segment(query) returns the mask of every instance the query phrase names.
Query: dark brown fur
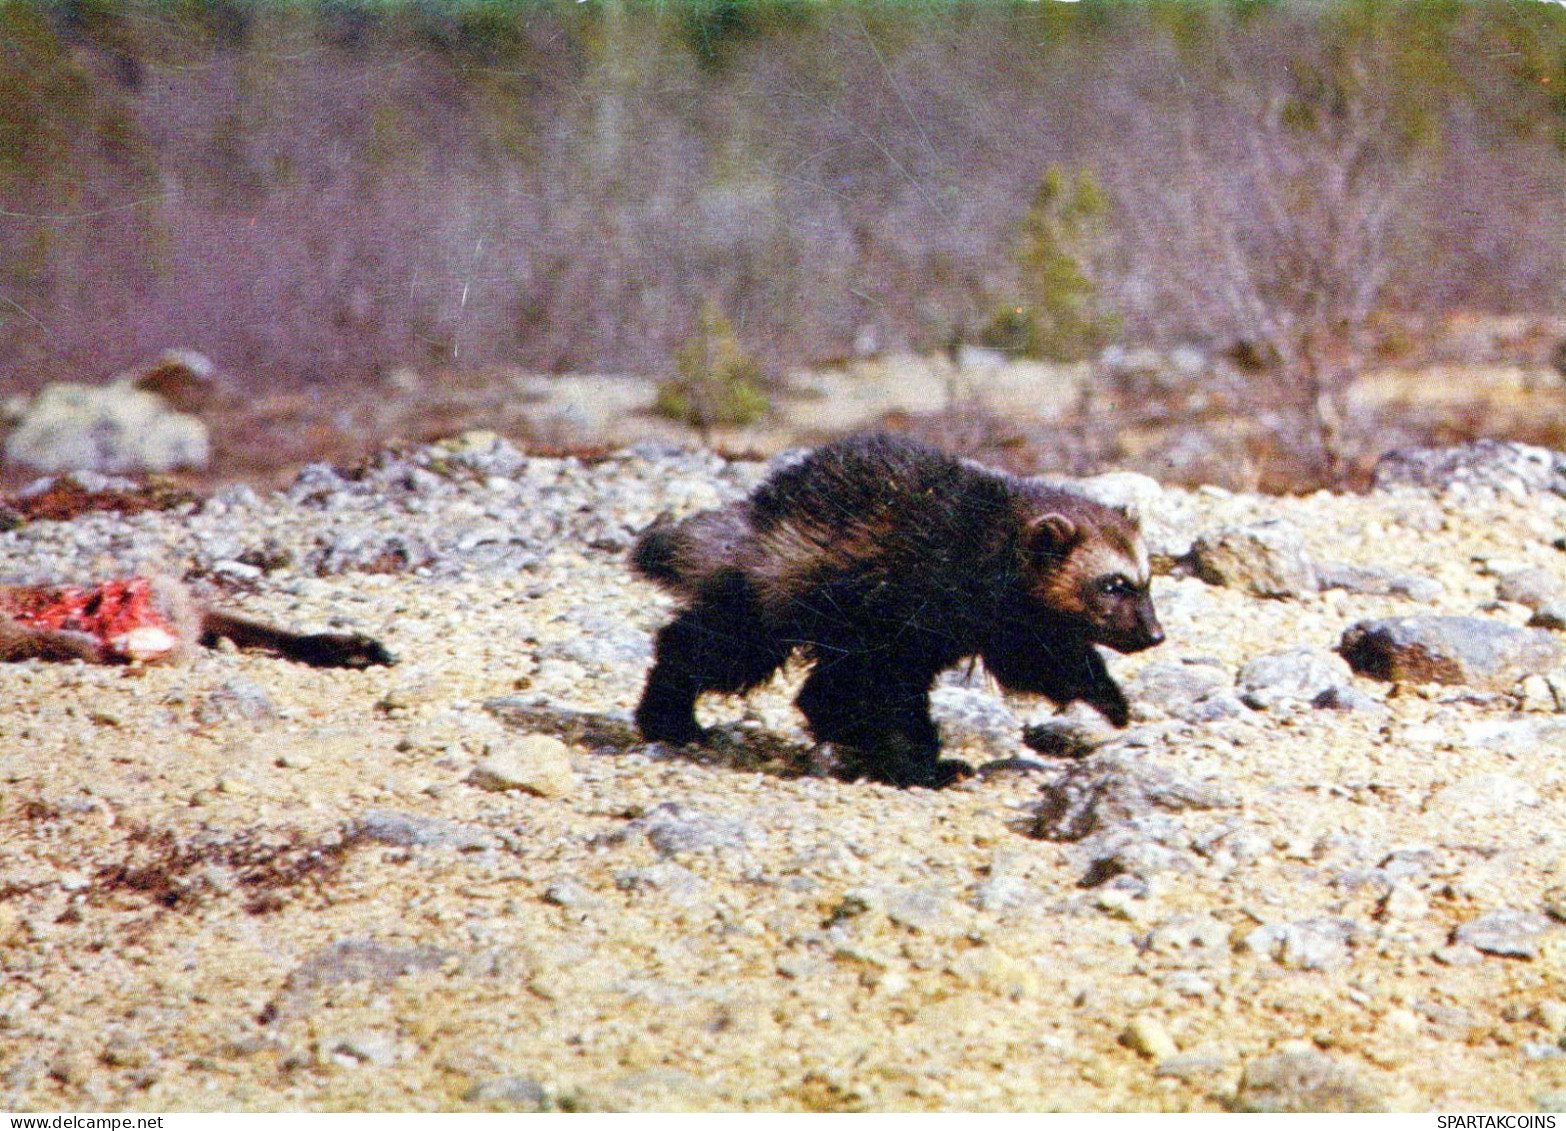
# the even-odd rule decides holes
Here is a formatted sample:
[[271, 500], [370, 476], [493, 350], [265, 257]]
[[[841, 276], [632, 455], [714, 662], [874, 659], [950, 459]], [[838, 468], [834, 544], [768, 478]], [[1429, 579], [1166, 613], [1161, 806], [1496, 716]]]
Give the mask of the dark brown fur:
[[[0, 663], [34, 659], [61, 661], [74, 659], [92, 663], [156, 662], [179, 661], [196, 645], [211, 647], [224, 638], [240, 648], [264, 650], [310, 666], [359, 668], [395, 664], [396, 658], [379, 641], [359, 633], [298, 633], [207, 606], [195, 598], [187, 587], [171, 578], [151, 578], [151, 604], [158, 620], [143, 627], [144, 638], [106, 640], [92, 632], [34, 627], [0, 611]], [[50, 600], [57, 591], [46, 587], [0, 585], [0, 609]]]
[[929, 693], [937, 673], [975, 654], [1005, 687], [1044, 695], [1059, 703], [1082, 699], [1123, 727], [1130, 709], [1093, 645], [1131, 652], [1160, 643], [1163, 635], [1147, 594], [1146, 556], [1134, 521], [1077, 494], [978, 468], [906, 439], [869, 434], [839, 441], [778, 472], [745, 501], [647, 530], [633, 552], [633, 566], [689, 605], [658, 637], [655, 663], [637, 711], [637, 723], [650, 741], [700, 741], [693, 705], [704, 691], [743, 692], [762, 683], [799, 649], [815, 663], [797, 700], [817, 741], [838, 743], [853, 752], [868, 775], [896, 784], [942, 785], [968, 770], [960, 761], [939, 761], [939, 739], [929, 712]]

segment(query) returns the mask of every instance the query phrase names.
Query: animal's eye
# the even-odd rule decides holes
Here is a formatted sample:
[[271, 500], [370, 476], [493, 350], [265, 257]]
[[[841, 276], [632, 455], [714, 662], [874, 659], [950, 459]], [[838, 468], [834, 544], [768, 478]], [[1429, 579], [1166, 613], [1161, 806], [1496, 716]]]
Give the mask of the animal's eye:
[[1134, 592], [1134, 587], [1127, 577], [1118, 574], [1099, 579], [1097, 583], [1097, 587], [1100, 593], [1107, 596], [1125, 596]]

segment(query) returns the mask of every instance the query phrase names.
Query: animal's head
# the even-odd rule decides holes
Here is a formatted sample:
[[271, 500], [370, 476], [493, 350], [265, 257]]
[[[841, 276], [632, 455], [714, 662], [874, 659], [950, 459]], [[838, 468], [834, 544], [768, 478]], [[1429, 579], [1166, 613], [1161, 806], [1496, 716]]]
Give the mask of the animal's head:
[[1089, 640], [1123, 653], [1141, 651], [1163, 642], [1164, 635], [1150, 596], [1150, 565], [1138, 522], [1123, 511], [1081, 498], [1055, 493], [1036, 501], [1036, 509], [1024, 519], [1020, 542], [1029, 597], [1055, 614], [1081, 625]]

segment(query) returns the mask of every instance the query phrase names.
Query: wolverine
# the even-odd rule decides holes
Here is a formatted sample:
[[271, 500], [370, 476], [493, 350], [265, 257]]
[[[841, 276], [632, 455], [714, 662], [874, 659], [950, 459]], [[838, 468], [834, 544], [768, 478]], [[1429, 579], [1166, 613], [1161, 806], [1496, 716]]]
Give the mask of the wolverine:
[[1129, 706], [1095, 646], [1131, 653], [1155, 646], [1165, 638], [1149, 594], [1150, 569], [1137, 523], [1124, 512], [1055, 486], [986, 469], [905, 438], [878, 433], [848, 436], [776, 472], [747, 499], [673, 523], [662, 519], [644, 532], [632, 552], [633, 569], [682, 600], [686, 608], [656, 636], [655, 660], [635, 716], [647, 740], [684, 744], [703, 740], [693, 708], [703, 692], [743, 693], [763, 683], [797, 651], [813, 665], [796, 700], [816, 741], [839, 745], [859, 772], [892, 785], [939, 788], [972, 771], [960, 760], [943, 760], [928, 697], [938, 673], [976, 655], [1004, 688], [1044, 695], [1059, 705], [1084, 700], [1118, 727], [1129, 722]]

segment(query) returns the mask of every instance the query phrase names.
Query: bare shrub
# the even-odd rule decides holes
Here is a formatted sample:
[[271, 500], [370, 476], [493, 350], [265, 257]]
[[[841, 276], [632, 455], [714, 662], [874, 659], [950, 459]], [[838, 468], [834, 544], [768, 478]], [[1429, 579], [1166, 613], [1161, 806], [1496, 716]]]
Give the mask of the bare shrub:
[[[1282, 4], [1264, 5], [909, 5], [874, 0], [559, 4], [186, 3], [63, 4], [18, 0], [0, 15], [0, 359], [19, 386], [102, 376], [174, 344], [202, 350], [248, 389], [338, 389], [398, 365], [659, 371], [712, 297], [770, 370], [850, 354], [862, 334], [889, 351], [937, 348], [956, 326], [978, 327], [1004, 302], [1047, 315], [1033, 334], [1065, 333], [1065, 352], [1090, 350], [1111, 310], [1131, 344], [1244, 345], [1269, 372], [1230, 374], [1220, 391], [1237, 402], [1273, 399], [1304, 422], [1324, 469], [1354, 447], [1333, 414], [1337, 389], [1403, 315], [1466, 308], [1545, 313], [1564, 301], [1561, 98], [1566, 15], [1557, 5]], [[1044, 293], [1019, 293], [1016, 227], [1055, 168], [1092, 173], [1105, 201], [1085, 244], [1070, 230], [1069, 183], [1038, 210], [1032, 269]]]

